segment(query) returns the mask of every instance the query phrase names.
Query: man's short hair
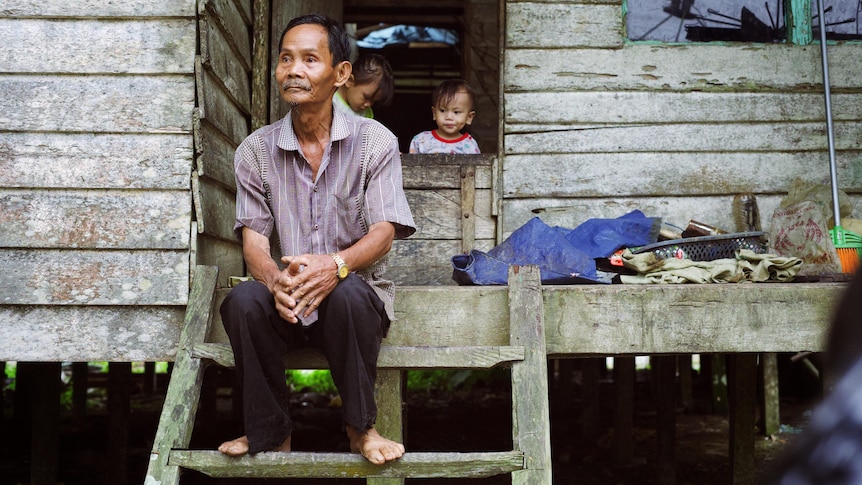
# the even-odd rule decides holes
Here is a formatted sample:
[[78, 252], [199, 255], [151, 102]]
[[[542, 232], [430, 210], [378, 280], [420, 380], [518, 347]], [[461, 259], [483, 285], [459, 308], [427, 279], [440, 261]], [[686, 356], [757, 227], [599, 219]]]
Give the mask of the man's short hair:
[[332, 67], [341, 62], [350, 60], [350, 43], [349, 36], [337, 21], [323, 14], [309, 14], [293, 18], [287, 25], [281, 35], [279, 43], [279, 49], [283, 42], [284, 38], [288, 31], [297, 26], [301, 25], [310, 24], [319, 25], [327, 31], [329, 49], [332, 56]]

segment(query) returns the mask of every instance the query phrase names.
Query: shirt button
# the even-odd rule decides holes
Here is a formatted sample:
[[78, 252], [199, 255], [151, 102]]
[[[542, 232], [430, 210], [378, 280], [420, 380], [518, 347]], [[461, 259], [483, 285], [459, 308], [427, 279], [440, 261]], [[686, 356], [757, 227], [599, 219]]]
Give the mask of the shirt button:
[[319, 226], [316, 224], [315, 223], [314, 228], [315, 231], [319, 229]]
[[318, 187], [316, 184], [313, 189], [314, 192], [318, 192]]

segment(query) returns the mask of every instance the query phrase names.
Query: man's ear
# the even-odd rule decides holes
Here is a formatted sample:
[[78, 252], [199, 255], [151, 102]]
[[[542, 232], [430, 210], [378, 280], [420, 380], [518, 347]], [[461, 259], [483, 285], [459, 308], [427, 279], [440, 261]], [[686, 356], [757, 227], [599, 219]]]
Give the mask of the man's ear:
[[335, 66], [336, 74], [336, 79], [335, 86], [340, 87], [346, 84], [351, 77], [352, 79], [352, 64], [348, 61], [343, 61]]

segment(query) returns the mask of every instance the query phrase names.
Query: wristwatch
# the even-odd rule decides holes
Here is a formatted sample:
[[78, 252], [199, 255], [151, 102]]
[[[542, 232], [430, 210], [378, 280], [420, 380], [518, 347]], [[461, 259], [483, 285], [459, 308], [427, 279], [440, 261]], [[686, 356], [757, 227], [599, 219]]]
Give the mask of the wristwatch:
[[337, 266], [337, 276], [340, 281], [344, 280], [349, 274], [349, 269], [342, 257], [336, 252], [330, 254], [331, 258], [333, 259]]

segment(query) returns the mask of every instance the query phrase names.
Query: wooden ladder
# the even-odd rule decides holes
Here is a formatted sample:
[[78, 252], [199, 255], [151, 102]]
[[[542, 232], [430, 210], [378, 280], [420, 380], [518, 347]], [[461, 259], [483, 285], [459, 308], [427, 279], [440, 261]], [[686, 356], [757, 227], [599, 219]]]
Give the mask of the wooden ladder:
[[[384, 436], [402, 441], [402, 374], [406, 369], [429, 368], [460, 369], [486, 369], [499, 365], [511, 365], [512, 396], [513, 450], [500, 452], [407, 452], [401, 459], [379, 466], [371, 464], [358, 454], [308, 452], [264, 453], [236, 458], [226, 456], [215, 450], [188, 450], [195, 419], [205, 367], [212, 363], [233, 367], [233, 356], [219, 323], [214, 326], [214, 310], [229, 290], [217, 288], [218, 267], [196, 266], [175, 362], [149, 462], [145, 485], [178, 485], [182, 469], [193, 469], [213, 477], [313, 478], [366, 478], [366, 483], [377, 485], [404, 484], [404, 478], [478, 478], [511, 473], [513, 484], [552, 484], [547, 369], [543, 323], [543, 301], [538, 267], [510, 267], [508, 292], [509, 314], [499, 316], [509, 320], [509, 346], [390, 346], [385, 339], [379, 356], [376, 394], [379, 411], [377, 427]], [[290, 354], [288, 360], [293, 368], [326, 368], [325, 358], [318, 352], [303, 351]], [[469, 322], [451, 322], [456, 325], [469, 327]], [[465, 330], [465, 342], [471, 335]]]

